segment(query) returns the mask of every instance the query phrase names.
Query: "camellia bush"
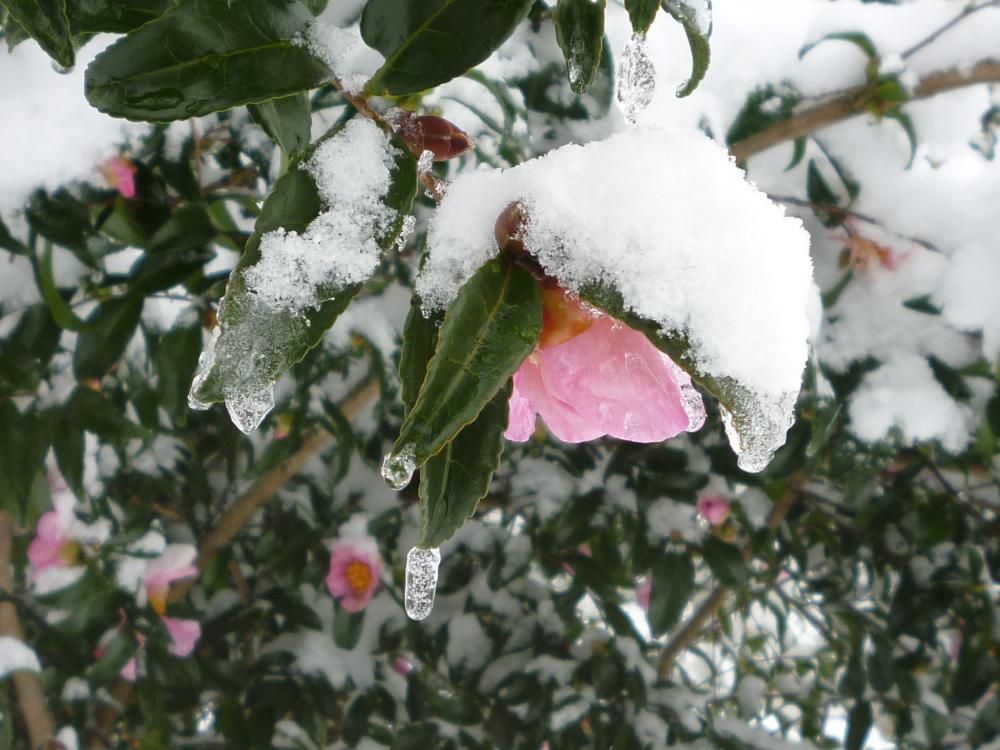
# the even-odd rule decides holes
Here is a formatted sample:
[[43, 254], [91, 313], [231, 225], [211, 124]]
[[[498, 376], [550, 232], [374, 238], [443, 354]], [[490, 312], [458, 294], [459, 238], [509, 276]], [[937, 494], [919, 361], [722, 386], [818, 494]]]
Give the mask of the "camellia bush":
[[129, 123], [117, 144], [60, 187], [50, 181], [1, 215], [0, 235], [0, 748], [574, 749], [1000, 748], [1000, 161], [1000, 4], [994, 0], [715, 0], [428, 0], [0, 0], [0, 28], [13, 56], [44, 51], [95, 111]]

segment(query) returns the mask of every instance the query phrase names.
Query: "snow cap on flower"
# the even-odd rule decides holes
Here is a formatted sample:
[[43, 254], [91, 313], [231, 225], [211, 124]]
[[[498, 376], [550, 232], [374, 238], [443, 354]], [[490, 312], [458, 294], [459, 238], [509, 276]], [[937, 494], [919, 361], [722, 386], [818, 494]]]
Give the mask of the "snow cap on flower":
[[561, 290], [547, 290], [543, 296], [543, 328], [538, 349], [524, 361], [515, 375], [506, 438], [515, 441], [526, 441], [534, 431], [536, 415], [540, 415], [551, 433], [563, 442], [580, 443], [607, 435], [635, 442], [656, 443], [685, 431], [699, 429], [706, 415], [700, 395], [694, 389], [688, 376], [642, 334], [598, 311], [585, 308], [579, 301]]
[[730, 511], [730, 503], [726, 498], [720, 495], [701, 495], [697, 501], [697, 512], [710, 524], [714, 526], [722, 524], [728, 516]]
[[143, 589], [151, 606], [157, 614], [163, 615], [166, 610], [166, 598], [170, 584], [175, 581], [196, 576], [199, 572], [194, 564], [197, 553], [196, 547], [189, 544], [172, 544], [167, 546], [161, 555], [150, 562], [146, 568], [143, 580]]
[[133, 162], [123, 156], [115, 156], [103, 163], [100, 168], [103, 176], [110, 186], [116, 189], [124, 198], [131, 199], [135, 197], [136, 193], [134, 175], [137, 169]]
[[326, 584], [332, 596], [338, 599], [342, 607], [349, 612], [357, 612], [363, 610], [368, 604], [378, 587], [381, 565], [376, 543], [369, 537], [363, 538], [340, 538], [332, 545], [331, 550], [329, 573], [326, 579]]

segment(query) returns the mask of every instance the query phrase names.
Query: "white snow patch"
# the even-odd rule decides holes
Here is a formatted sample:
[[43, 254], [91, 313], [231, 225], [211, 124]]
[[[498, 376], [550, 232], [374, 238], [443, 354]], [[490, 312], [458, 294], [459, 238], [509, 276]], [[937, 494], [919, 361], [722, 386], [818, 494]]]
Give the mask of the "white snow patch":
[[479, 622], [478, 618], [472, 613], [465, 613], [449, 621], [448, 628], [448, 641], [446, 653], [448, 664], [452, 667], [475, 671], [483, 667], [489, 659], [491, 654], [491, 642]]
[[42, 670], [36, 653], [21, 640], [8, 636], [0, 636], [0, 678], [17, 671], [31, 671], [38, 672]]
[[384, 62], [384, 57], [377, 51], [367, 46], [362, 40], [359, 27], [356, 25], [344, 28], [319, 20], [309, 27], [304, 42], [311, 52], [329, 66], [335, 76], [347, 91], [353, 94], [360, 93], [365, 84]]

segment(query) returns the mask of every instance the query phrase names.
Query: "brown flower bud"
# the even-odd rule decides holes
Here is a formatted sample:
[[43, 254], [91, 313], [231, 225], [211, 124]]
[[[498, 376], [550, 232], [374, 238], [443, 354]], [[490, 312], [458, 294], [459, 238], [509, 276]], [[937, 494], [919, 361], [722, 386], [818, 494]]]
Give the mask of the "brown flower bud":
[[396, 110], [390, 121], [398, 136], [404, 141], [414, 154], [419, 155], [426, 151], [431, 151], [434, 161], [444, 161], [458, 156], [471, 148], [473, 143], [469, 135], [444, 118], [431, 115], [414, 116], [404, 110]]
[[508, 205], [497, 218], [495, 226], [495, 237], [500, 250], [515, 256], [525, 256], [526, 252], [523, 241], [524, 237], [526, 214], [524, 205], [518, 201]]

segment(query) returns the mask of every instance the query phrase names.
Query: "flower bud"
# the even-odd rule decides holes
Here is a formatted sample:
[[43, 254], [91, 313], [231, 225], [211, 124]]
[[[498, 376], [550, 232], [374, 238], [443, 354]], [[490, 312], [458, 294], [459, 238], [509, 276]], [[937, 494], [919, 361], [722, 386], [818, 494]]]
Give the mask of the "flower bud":
[[524, 206], [519, 201], [508, 205], [497, 218], [495, 226], [495, 237], [500, 250], [515, 256], [524, 256], [526, 252], [523, 242], [526, 212]]
[[399, 138], [404, 141], [414, 154], [418, 155], [429, 150], [433, 156], [433, 161], [444, 161], [458, 156], [471, 148], [473, 144], [471, 137], [449, 121], [439, 116], [427, 115], [415, 116], [404, 110], [395, 110], [389, 121]]

